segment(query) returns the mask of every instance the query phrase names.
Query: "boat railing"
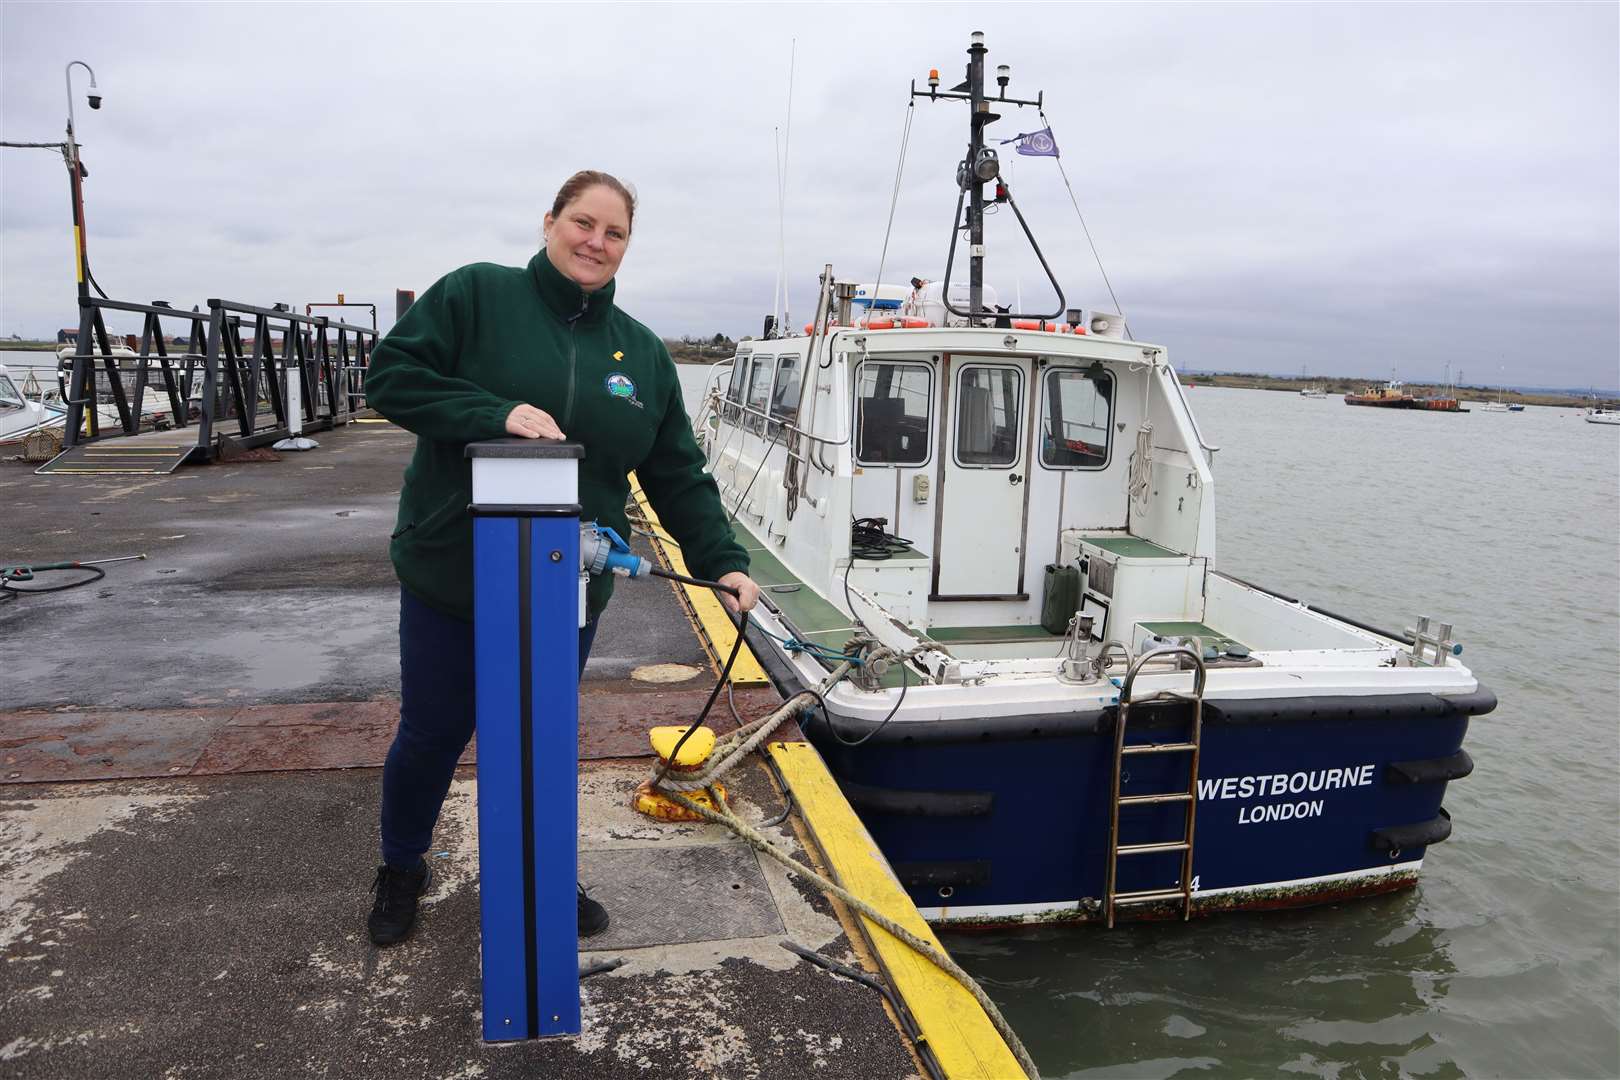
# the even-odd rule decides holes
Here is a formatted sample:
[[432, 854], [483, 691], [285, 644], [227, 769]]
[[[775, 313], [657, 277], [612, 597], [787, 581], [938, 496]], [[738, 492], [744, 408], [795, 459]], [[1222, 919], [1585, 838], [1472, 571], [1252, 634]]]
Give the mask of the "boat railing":
[[1209, 443], [1205, 440], [1189, 402], [1188, 402], [1178, 374], [1173, 367], [1166, 365], [1170, 382], [1175, 388], [1194, 435], [1200, 447], [1205, 452], [1207, 464], [1213, 465], [1212, 455], [1220, 450], [1220, 446]]
[[[783, 444], [790, 460], [804, 461], [825, 474], [832, 475], [836, 470], [814, 455], [797, 452], [788, 442], [788, 437], [796, 435], [820, 448], [841, 446], [850, 443], [851, 435], [846, 433], [841, 439], [831, 439], [806, 431], [793, 422], [767, 408], [759, 408], [743, 402], [733, 401], [723, 395], [718, 388], [713, 388], [693, 426], [701, 426], [710, 412], [739, 431], [749, 431], [765, 439], [773, 426], [778, 434], [769, 437], [769, 445]], [[751, 416], [762, 421], [758, 429], [751, 428], [733, 420], [743, 416]]]

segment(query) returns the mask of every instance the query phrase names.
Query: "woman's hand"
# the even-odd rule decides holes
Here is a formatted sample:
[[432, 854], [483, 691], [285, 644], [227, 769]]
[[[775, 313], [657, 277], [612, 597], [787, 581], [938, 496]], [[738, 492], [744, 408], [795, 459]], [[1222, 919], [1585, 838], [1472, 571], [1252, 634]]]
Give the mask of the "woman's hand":
[[736, 596], [726, 592], [718, 592], [719, 599], [728, 612], [734, 615], [750, 611], [758, 602], [760, 591], [758, 586], [748, 575], [734, 570], [718, 579], [718, 583], [736, 589]]
[[564, 435], [551, 415], [529, 404], [519, 404], [508, 415], [505, 421], [505, 429], [509, 434], [529, 438], [540, 438], [565, 439]]

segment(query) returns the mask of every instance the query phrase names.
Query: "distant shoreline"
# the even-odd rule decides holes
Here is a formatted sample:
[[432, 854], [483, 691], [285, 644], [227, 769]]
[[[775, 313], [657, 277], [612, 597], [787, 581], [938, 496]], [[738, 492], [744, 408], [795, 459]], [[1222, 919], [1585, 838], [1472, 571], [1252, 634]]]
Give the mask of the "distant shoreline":
[[[1308, 387], [1319, 388], [1333, 397], [1360, 391], [1381, 380], [1340, 377], [1307, 378], [1248, 373], [1197, 373], [1179, 372], [1184, 385], [1296, 392]], [[1411, 381], [1405, 385], [1416, 396], [1455, 396], [1462, 400], [1483, 402], [1499, 400], [1508, 403], [1555, 407], [1584, 408], [1596, 403], [1593, 398], [1578, 394], [1540, 394], [1470, 385], [1444, 387]], [[705, 346], [701, 353], [694, 347], [675, 342], [665, 342], [678, 365], [708, 366], [731, 359], [712, 346]], [[0, 351], [39, 352], [53, 353], [62, 346], [55, 342], [33, 341], [0, 341]]]
[[[1318, 388], [1333, 397], [1364, 390], [1367, 386], [1379, 384], [1380, 380], [1335, 377], [1306, 378], [1244, 373], [1199, 374], [1179, 372], [1184, 385], [1268, 390], [1297, 393], [1304, 388]], [[1470, 385], [1448, 387], [1418, 382], [1407, 382], [1404, 389], [1417, 397], [1455, 397], [1462, 401], [1485, 402], [1500, 400], [1507, 403], [1555, 407], [1586, 408], [1596, 403], [1591, 397], [1575, 394], [1541, 394]]]

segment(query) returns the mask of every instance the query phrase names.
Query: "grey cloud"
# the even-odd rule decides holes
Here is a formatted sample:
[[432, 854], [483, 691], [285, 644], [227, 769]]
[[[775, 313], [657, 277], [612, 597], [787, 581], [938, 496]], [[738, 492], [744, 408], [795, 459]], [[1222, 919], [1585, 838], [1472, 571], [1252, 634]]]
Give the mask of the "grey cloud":
[[[77, 110], [87, 158], [91, 259], [108, 288], [189, 303], [208, 295], [301, 302], [342, 292], [387, 303], [395, 286], [419, 289], [466, 261], [526, 261], [555, 186], [575, 167], [604, 167], [636, 183], [642, 204], [620, 288], [628, 309], [663, 333], [755, 332], [772, 299], [778, 259], [773, 128], [785, 128], [789, 41], [798, 38], [785, 235], [794, 319], [806, 318], [821, 264], [861, 280], [877, 272], [910, 80], [938, 65], [948, 86], [958, 79], [968, 30], [985, 29], [993, 62], [1013, 65], [1013, 93], [1043, 90], [1068, 173], [1134, 328], [1191, 367], [1265, 367], [1382, 375], [1394, 352], [1415, 378], [1476, 361], [1530, 320], [1541, 348], [1507, 352], [1511, 378], [1549, 383], [1614, 383], [1620, 346], [1620, 117], [1617, 113], [1616, 8], [1596, 5], [1000, 5], [993, 8], [849, 6], [305, 6], [49, 5], [12, 2], [1, 8], [0, 120], [9, 139], [61, 138], [64, 48], [92, 62], [109, 97], [104, 111]], [[63, 167], [39, 151], [5, 151], [0, 206], [0, 332], [42, 333], [73, 320]], [[884, 278], [942, 274], [964, 116], [961, 105], [919, 102]], [[1073, 304], [1111, 306], [1053, 162], [1005, 155], [1018, 195]], [[1035, 302], [1040, 271], [1004, 216], [991, 223], [990, 280]], [[1011, 111], [990, 130], [1003, 137], [1041, 126], [1034, 114]]]

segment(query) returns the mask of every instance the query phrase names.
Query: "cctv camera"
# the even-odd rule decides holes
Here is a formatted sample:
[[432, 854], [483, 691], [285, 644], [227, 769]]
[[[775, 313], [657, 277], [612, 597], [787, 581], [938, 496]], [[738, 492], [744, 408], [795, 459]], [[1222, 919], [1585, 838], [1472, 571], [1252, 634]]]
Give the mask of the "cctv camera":
[[95, 93], [88, 94], [88, 100], [90, 107], [94, 110], [99, 110], [102, 103], [102, 95]]

